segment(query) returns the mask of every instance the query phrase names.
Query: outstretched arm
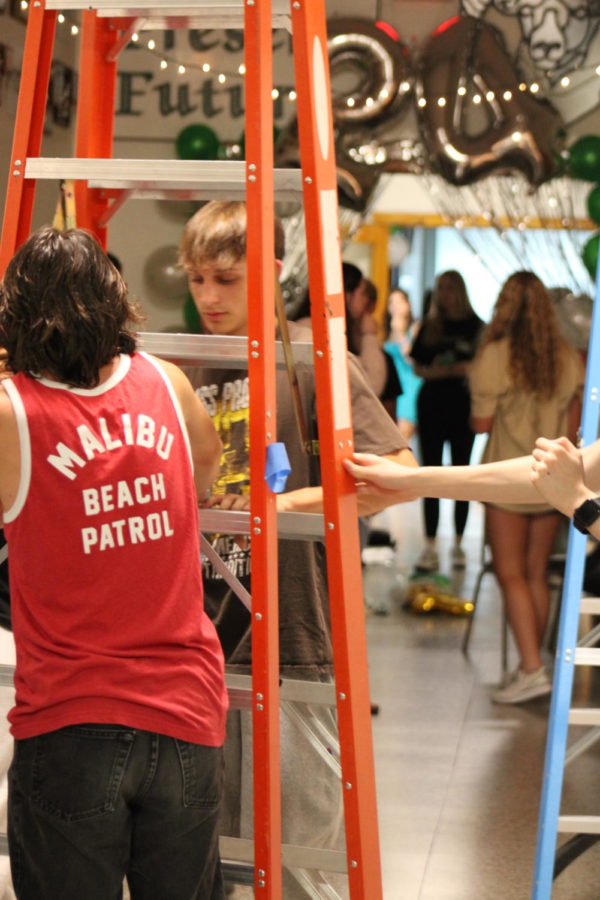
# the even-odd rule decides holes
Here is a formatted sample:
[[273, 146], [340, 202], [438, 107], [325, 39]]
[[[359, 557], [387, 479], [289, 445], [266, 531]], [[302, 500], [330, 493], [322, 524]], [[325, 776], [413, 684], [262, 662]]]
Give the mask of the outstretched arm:
[[532, 457], [528, 456], [504, 461], [472, 466], [460, 466], [424, 467], [413, 469], [395, 466], [384, 459], [370, 454], [356, 454], [352, 460], [346, 460], [344, 464], [347, 470], [357, 481], [359, 493], [376, 491], [388, 499], [386, 505], [413, 500], [420, 497], [432, 497], [489, 502], [530, 503], [539, 501], [539, 497], [530, 479]]

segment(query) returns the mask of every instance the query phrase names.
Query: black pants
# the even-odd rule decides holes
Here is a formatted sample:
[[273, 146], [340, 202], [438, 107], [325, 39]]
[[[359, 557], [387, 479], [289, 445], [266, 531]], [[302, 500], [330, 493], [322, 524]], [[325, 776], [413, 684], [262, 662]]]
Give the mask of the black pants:
[[123, 877], [127, 876], [132, 900], [223, 900], [223, 891], [218, 846], [218, 823], [223, 787], [223, 749], [203, 746], [121, 726], [88, 724], [73, 726], [33, 738], [16, 741], [14, 758], [9, 773], [8, 833], [12, 876], [18, 900], [121, 900]]
[[[474, 434], [469, 426], [470, 408], [470, 399], [468, 389], [463, 379], [448, 379], [424, 383], [418, 398], [417, 407], [419, 436], [422, 464], [426, 466], [440, 466], [442, 462], [444, 444], [449, 442], [452, 465], [469, 465], [474, 439]], [[437, 533], [439, 518], [439, 500], [435, 498], [424, 498], [425, 531], [428, 538], [434, 538]], [[467, 501], [456, 501], [454, 511], [455, 530], [458, 537], [463, 535], [466, 524], [469, 506]]]

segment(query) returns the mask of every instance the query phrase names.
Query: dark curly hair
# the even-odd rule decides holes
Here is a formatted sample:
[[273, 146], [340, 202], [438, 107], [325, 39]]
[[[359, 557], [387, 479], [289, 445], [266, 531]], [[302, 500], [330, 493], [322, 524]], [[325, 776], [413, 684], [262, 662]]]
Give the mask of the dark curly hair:
[[85, 231], [72, 229], [62, 232], [50, 227], [44, 227], [33, 233], [10, 261], [0, 288], [0, 342], [7, 366], [13, 373], [22, 372], [34, 377], [47, 376], [75, 387], [93, 387], [98, 385], [100, 369], [120, 353], [132, 354], [136, 346], [135, 334], [130, 326], [143, 320], [139, 308], [128, 300], [126, 284], [95, 239]]

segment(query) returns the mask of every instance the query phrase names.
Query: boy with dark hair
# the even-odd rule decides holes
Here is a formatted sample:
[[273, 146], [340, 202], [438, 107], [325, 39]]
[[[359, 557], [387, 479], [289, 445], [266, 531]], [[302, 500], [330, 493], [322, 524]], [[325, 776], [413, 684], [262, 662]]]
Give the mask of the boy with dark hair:
[[132, 900], [221, 900], [223, 892], [218, 849], [218, 822], [222, 789], [222, 751], [226, 706], [222, 652], [213, 626], [203, 611], [196, 492], [204, 493], [216, 474], [221, 445], [212, 423], [180, 369], [137, 351], [131, 326], [139, 319], [120, 276], [95, 240], [83, 231], [45, 228], [33, 234], [9, 263], [0, 291], [0, 341], [10, 375], [0, 383], [0, 501], [11, 558], [10, 579], [13, 626], [17, 652], [15, 705], [8, 715], [16, 746], [9, 776], [9, 847], [15, 893], [20, 900], [103, 900], [120, 897], [126, 876]]
[[[213, 202], [201, 208], [186, 225], [181, 244], [181, 260], [188, 273], [190, 288], [205, 330], [216, 335], [246, 335], [248, 326], [248, 305], [252, 299], [251, 274], [246, 271], [246, 204]], [[331, 680], [333, 669], [324, 553], [322, 543], [284, 540], [279, 543], [280, 656], [281, 676], [313, 680]], [[282, 841], [304, 845], [337, 847], [342, 825], [341, 790], [327, 767], [294, 723], [282, 716]], [[220, 472], [209, 504], [225, 509], [249, 509], [248, 377], [246, 371], [202, 368], [189, 374], [221, 435], [224, 446]], [[276, 497], [279, 511], [318, 512], [323, 508], [317, 461], [305, 453], [298, 432], [287, 373], [277, 370], [277, 440], [285, 443], [291, 466], [286, 492]], [[224, 833], [252, 837], [252, 773], [250, 713], [230, 713], [226, 746], [227, 770]], [[399, 464], [416, 465], [412, 453], [366, 383], [359, 366], [349, 356], [349, 366], [355, 446], [382, 454]], [[207, 559], [204, 568], [206, 606], [217, 627], [230, 671], [249, 673], [251, 661], [250, 614]], [[221, 533], [213, 538], [213, 545], [231, 572], [249, 589], [251, 565], [249, 541]], [[301, 401], [313, 440], [317, 438], [314, 373], [311, 366], [296, 365]], [[284, 895], [287, 900], [308, 896], [289, 874], [284, 872]], [[359, 512], [364, 515], [384, 507], [379, 498], [362, 497]], [[335, 717], [327, 707], [317, 712], [329, 733], [336, 733]], [[279, 273], [283, 250], [281, 224], [276, 225], [275, 267]], [[289, 322], [290, 339], [311, 341], [309, 332]]]

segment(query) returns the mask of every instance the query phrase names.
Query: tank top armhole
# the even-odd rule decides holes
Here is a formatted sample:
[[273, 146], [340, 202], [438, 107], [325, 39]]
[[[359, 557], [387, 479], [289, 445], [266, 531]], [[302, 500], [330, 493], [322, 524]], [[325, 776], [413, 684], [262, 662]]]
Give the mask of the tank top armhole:
[[12, 379], [5, 379], [2, 385], [8, 396], [14, 411], [18, 429], [20, 454], [20, 468], [19, 483], [16, 498], [11, 507], [3, 512], [3, 517], [5, 524], [14, 521], [23, 508], [28, 494], [31, 477], [31, 445], [26, 413], [22, 399], [17, 388]]
[[149, 355], [143, 351], [137, 351], [140, 356], [153, 366], [161, 377], [167, 389], [174, 407], [184, 439], [192, 472], [194, 468], [191, 447], [187, 428], [180, 403], [171, 382], [163, 368]]

